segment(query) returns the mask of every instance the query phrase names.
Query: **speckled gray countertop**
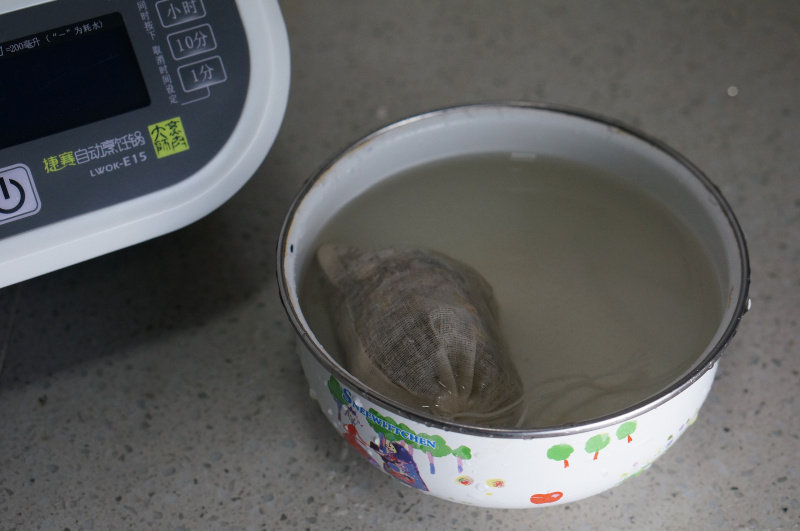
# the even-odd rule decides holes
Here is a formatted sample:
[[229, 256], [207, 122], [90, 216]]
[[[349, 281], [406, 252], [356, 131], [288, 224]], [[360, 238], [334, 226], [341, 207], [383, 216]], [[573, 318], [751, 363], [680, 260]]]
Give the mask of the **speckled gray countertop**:
[[[0, 381], [0, 529], [407, 529], [787, 529], [800, 527], [800, 361], [798, 351], [800, 293], [800, 3], [794, 1], [500, 2], [319, 2], [291, 0], [282, 3], [291, 42], [293, 74], [290, 101], [281, 132], [266, 161], [245, 188], [216, 212], [183, 230], [125, 250], [0, 290], [0, 337], [6, 358]], [[706, 171], [730, 201], [748, 237], [751, 255], [753, 307], [722, 359], [717, 379], [695, 425], [645, 473], [602, 495], [564, 506], [526, 510], [485, 510], [445, 502], [401, 486], [362, 461], [328, 423], [311, 400], [293, 349], [294, 336], [276, 293], [274, 248], [282, 219], [300, 183], [343, 146], [378, 126], [425, 110], [458, 103], [510, 99], [545, 101], [580, 107], [626, 121], [669, 143]]]

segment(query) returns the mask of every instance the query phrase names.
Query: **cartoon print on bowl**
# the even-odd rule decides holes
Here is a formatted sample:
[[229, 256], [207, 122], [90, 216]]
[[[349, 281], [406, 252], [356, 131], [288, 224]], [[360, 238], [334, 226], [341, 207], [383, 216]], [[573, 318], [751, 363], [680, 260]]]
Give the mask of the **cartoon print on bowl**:
[[[441, 479], [476, 492], [468, 495], [472, 501], [477, 493], [500, 497], [505, 500], [517, 500], [535, 506], [568, 503], [583, 497], [581, 492], [574, 492], [573, 483], [591, 468], [600, 467], [591, 463], [598, 460], [615, 469], [618, 484], [641, 473], [678, 438], [695, 419], [696, 414], [664, 433], [662, 442], [653, 453], [641, 454], [641, 447], [636, 441], [646, 441], [648, 437], [633, 436], [642, 430], [641, 419], [627, 420], [604, 431], [578, 434], [544, 445], [531, 463], [534, 467], [545, 460], [563, 462], [562, 472], [540, 490], [519, 490], [516, 478], [510, 487], [502, 467], [485, 469], [483, 459], [471, 465], [468, 473], [464, 474], [465, 462], [473, 460], [474, 452], [466, 445], [451, 447], [441, 434], [433, 435], [418, 431], [364, 403], [332, 376], [326, 375], [327, 388], [338, 409], [328, 409], [331, 420], [342, 428], [342, 434], [351, 446], [366, 459], [406, 485], [427, 492], [441, 484]], [[450, 455], [454, 458], [443, 471], [455, 475], [437, 480]], [[575, 454], [575, 450], [582, 446], [586, 453]], [[605, 453], [609, 456], [603, 460], [599, 459], [600, 453]], [[578, 476], [568, 471], [577, 469]], [[631, 456], [623, 461], [620, 456]]]
[[328, 381], [327, 385], [329, 390], [337, 405], [338, 409], [337, 415], [339, 420], [341, 421], [341, 412], [342, 408], [346, 406], [346, 403], [342, 388], [339, 382], [335, 378], [331, 377]]
[[544, 504], [551, 503], [555, 502], [559, 500], [563, 497], [563, 492], [557, 491], [541, 494], [533, 494], [530, 498], [530, 502], [534, 504]]
[[[344, 431], [342, 435], [345, 439], [355, 450], [372, 464], [377, 466], [378, 464], [372, 456], [368, 452], [369, 445], [359, 434], [357, 426], [361, 424], [354, 409], [346, 406], [341, 387], [338, 382], [332, 378], [328, 383], [328, 387], [337, 404], [338, 409], [337, 414], [337, 418], [340, 423]], [[343, 420], [342, 411], [344, 408], [345, 414]]]
[[[332, 375], [328, 380], [327, 386], [338, 407], [337, 418], [345, 430], [344, 436], [356, 450], [373, 464], [378, 464], [367, 451], [367, 447], [376, 452], [383, 462], [383, 470], [408, 485], [427, 492], [428, 488], [421, 476], [417, 464], [414, 459], [414, 450], [418, 449], [426, 454], [431, 475], [436, 474], [435, 459], [451, 455], [456, 458], [457, 473], [463, 473], [463, 461], [472, 459], [472, 452], [469, 447], [462, 445], [452, 450], [441, 435], [430, 435], [423, 433], [417, 433], [403, 423], [399, 423], [390, 417], [382, 415], [372, 407], [368, 410], [355, 404], [349, 390], [343, 387]], [[362, 436], [363, 424], [359, 419], [359, 414], [365, 418], [369, 426], [377, 436], [377, 442], [371, 441], [367, 444]], [[345, 410], [345, 421], [342, 420], [342, 410]]]
[[452, 451], [452, 454], [456, 457], [457, 463], [457, 469], [459, 474], [463, 472], [463, 460], [467, 460], [471, 459], [471, 449], [463, 445]]
[[399, 441], [393, 442], [388, 441], [382, 433], [379, 437], [379, 445], [372, 442], [369, 443], [371, 448], [377, 451], [384, 463], [383, 470], [406, 484], [424, 491], [429, 489], [420, 476], [419, 471], [411, 453], [408, 450], [405, 444]]
[[637, 424], [636, 421], [629, 421], [620, 425], [616, 432], [616, 437], [620, 440], [627, 437], [627, 442], [631, 443], [633, 439], [632, 439], [631, 435], [636, 429]]
[[[590, 437], [586, 442], [584, 447], [586, 452], [593, 455], [592, 460], [598, 460], [599, 452], [608, 446], [611, 440], [610, 436], [606, 433], [602, 433]], [[560, 443], [552, 446], [547, 450], [546, 455], [549, 459], [564, 462], [564, 469], [569, 467], [569, 458], [575, 450], [570, 444]], [[625, 422], [618, 427], [616, 431], [616, 435], [619, 440], [626, 438], [628, 443], [632, 442], [631, 434], [635, 431], [637, 424], [635, 420]]]
[[593, 436], [587, 440], [585, 447], [586, 453], [594, 453], [593, 460], [597, 460], [600, 451], [606, 447], [610, 442], [610, 438], [608, 434], [604, 433]]
[[569, 463], [568, 459], [575, 449], [570, 444], [556, 444], [548, 449], [546, 454], [548, 458], [557, 461], [564, 461], [564, 468], [569, 468]]
[[450, 448], [441, 436], [422, 433], [417, 434], [406, 425], [395, 421], [390, 417], [384, 417], [374, 409], [370, 408], [367, 418], [368, 423], [376, 433], [384, 435], [390, 440], [402, 440], [411, 453], [415, 448], [420, 449], [427, 455], [431, 475], [436, 474], [435, 459], [451, 455], [456, 456], [458, 472], [463, 471], [463, 460], [471, 458], [471, 450], [465, 446], [460, 446], [454, 450]]
[[350, 422], [345, 422], [341, 425], [344, 429], [343, 436], [352, 447], [372, 464], [374, 465], [378, 464], [366, 450], [370, 446], [359, 434], [357, 427], [361, 423], [357, 418], [355, 411], [351, 408], [347, 408], [345, 412], [345, 417]]

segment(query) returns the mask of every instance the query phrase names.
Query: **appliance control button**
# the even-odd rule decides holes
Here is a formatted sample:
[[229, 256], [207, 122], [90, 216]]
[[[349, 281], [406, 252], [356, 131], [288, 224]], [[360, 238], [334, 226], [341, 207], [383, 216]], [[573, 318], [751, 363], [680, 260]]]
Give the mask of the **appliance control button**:
[[177, 69], [184, 92], [191, 92], [227, 81], [227, 75], [222, 60], [220, 56], [214, 56], [199, 61], [181, 66]]
[[27, 165], [20, 163], [0, 169], [0, 224], [2, 224], [35, 214], [40, 211], [41, 205], [31, 171]]
[[172, 56], [176, 60], [182, 60], [190, 57], [208, 52], [216, 49], [217, 45], [212, 28], [209, 24], [204, 24], [172, 33], [167, 36], [167, 39]]
[[162, 27], [166, 28], [204, 18], [207, 14], [202, 0], [161, 0], [155, 3]]

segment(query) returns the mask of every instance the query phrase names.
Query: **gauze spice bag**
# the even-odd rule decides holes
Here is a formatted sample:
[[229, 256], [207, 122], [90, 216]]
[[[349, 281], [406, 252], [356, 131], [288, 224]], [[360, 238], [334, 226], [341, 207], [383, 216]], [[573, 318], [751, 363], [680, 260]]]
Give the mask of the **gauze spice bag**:
[[328, 303], [338, 338], [345, 352], [348, 370], [375, 390], [423, 413], [453, 421], [490, 426], [514, 427], [520, 420], [523, 412], [523, 386], [500, 333], [492, 288], [482, 276], [472, 268], [439, 252], [421, 248], [394, 248], [370, 249], [326, 243], [317, 251], [317, 260], [329, 285]]

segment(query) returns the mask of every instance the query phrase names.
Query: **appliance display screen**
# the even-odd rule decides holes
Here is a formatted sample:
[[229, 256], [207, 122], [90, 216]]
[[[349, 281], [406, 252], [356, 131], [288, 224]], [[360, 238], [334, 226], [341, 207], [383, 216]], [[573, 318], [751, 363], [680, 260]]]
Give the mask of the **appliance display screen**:
[[0, 43], [0, 149], [44, 137], [150, 105], [150, 98], [129, 37], [120, 14], [113, 13]]

